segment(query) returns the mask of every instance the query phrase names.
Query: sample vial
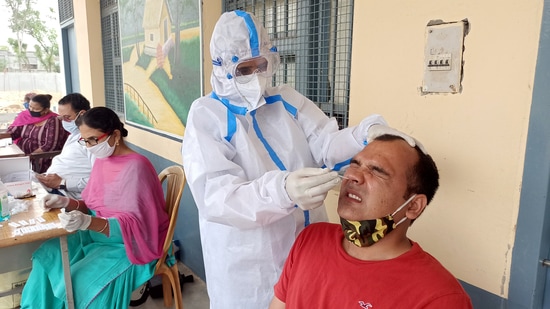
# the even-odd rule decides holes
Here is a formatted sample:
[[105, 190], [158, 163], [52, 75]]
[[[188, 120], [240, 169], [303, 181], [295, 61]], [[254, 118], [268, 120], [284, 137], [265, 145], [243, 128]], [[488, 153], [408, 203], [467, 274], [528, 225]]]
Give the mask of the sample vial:
[[8, 199], [8, 192], [6, 188], [0, 183], [0, 221], [8, 220], [10, 217], [10, 209]]

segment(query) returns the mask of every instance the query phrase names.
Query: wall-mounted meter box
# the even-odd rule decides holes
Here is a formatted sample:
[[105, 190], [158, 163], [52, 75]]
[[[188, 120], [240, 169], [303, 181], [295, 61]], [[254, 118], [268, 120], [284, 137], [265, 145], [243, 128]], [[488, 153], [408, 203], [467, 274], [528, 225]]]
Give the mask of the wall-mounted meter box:
[[436, 93], [457, 93], [461, 92], [461, 84], [463, 69], [463, 54], [464, 38], [468, 31], [468, 23], [466, 19], [462, 21], [446, 23], [441, 21], [431, 21], [426, 28], [426, 37], [424, 57], [424, 76], [421, 90], [423, 94]]

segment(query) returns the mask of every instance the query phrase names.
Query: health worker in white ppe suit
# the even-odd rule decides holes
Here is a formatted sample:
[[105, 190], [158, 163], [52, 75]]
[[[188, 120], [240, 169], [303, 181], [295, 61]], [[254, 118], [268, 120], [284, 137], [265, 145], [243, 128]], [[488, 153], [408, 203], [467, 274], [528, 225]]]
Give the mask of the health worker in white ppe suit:
[[386, 124], [381, 116], [373, 115], [366, 118], [357, 126], [339, 130], [336, 120], [328, 117], [311, 101], [289, 86], [270, 87], [273, 75], [279, 64], [279, 55], [260, 22], [251, 14], [241, 11], [224, 12], [215, 26], [210, 45], [213, 67], [211, 81], [213, 92], [196, 100], [191, 106], [182, 145], [182, 156], [188, 184], [198, 207], [200, 232], [205, 266], [207, 286], [211, 308], [267, 308], [273, 295], [273, 289], [296, 235], [309, 223], [328, 220], [325, 207], [321, 207], [328, 191], [340, 182], [336, 170], [349, 164], [349, 160], [363, 148], [369, 127], [375, 124]]

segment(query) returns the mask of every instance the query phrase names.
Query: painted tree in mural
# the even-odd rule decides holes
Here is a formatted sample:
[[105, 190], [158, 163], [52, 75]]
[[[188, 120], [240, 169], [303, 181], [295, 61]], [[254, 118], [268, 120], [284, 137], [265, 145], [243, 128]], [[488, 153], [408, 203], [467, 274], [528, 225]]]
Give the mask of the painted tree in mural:
[[176, 68], [180, 67], [180, 50], [181, 38], [180, 34], [183, 27], [181, 21], [187, 12], [193, 14], [198, 10], [197, 5], [198, 2], [195, 0], [168, 0], [168, 3], [172, 10], [171, 9], [174, 20], [173, 22], [174, 26], [174, 64], [171, 65]]
[[[125, 106], [126, 120], [141, 126], [179, 137], [184, 130], [190, 104], [201, 95], [201, 72], [199, 14], [201, 0], [118, 0], [120, 21], [121, 47], [123, 74], [125, 85]], [[149, 121], [148, 113], [154, 114], [159, 120]], [[147, 112], [141, 107], [146, 105], [151, 112]], [[136, 93], [146, 93], [139, 98]], [[158, 97], [159, 92], [163, 97]]]
[[173, 7], [174, 14], [171, 15], [173, 15], [175, 28], [174, 31], [174, 42], [175, 40], [174, 49], [174, 62], [173, 66], [175, 67], [179, 67], [179, 63], [180, 59], [179, 55], [180, 43], [181, 39], [180, 38], [180, 33], [181, 23], [180, 19], [183, 14], [183, 7], [184, 7], [181, 1], [172, 1], [168, 3]]
[[[41, 16], [41, 12], [35, 10], [36, 0], [4, 0], [6, 6], [11, 14], [7, 24], [17, 38], [9, 38], [8, 42], [17, 58], [20, 69], [30, 69], [29, 62], [26, 54], [27, 50], [27, 45], [24, 41], [25, 35], [28, 35], [36, 40], [35, 51], [37, 57], [40, 62], [48, 72], [54, 71], [59, 73], [59, 66], [56, 59], [59, 57], [59, 47], [57, 41], [57, 32], [53, 29], [47, 27], [44, 21], [45, 18], [52, 18], [52, 16], [44, 15]], [[54, 10], [50, 8], [50, 15]]]
[[[139, 59], [141, 56], [140, 45], [139, 45], [142, 40], [142, 34], [143, 30], [141, 22], [143, 18], [143, 8], [145, 4], [145, 0], [120, 0], [119, 4], [121, 8], [120, 12], [123, 14], [122, 19], [127, 24], [122, 26], [123, 34], [122, 32], [122, 37], [129, 37], [133, 40], [137, 57]], [[125, 32], [129, 30], [133, 31], [130, 34]]]

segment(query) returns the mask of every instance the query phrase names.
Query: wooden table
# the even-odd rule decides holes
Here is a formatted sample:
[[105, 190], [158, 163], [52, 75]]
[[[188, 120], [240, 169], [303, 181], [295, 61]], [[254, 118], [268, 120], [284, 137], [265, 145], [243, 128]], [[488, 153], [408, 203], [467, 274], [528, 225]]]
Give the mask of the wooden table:
[[25, 153], [15, 144], [11, 144], [4, 146], [0, 146], [0, 158], [16, 157], [25, 156]]
[[[14, 246], [59, 237], [61, 246], [62, 258], [66, 288], [67, 302], [70, 309], [74, 309], [74, 303], [68, 256], [67, 242], [66, 235], [71, 234], [61, 227], [57, 214], [61, 211], [58, 209], [53, 209], [49, 212], [45, 212], [40, 204], [43, 198], [47, 193], [39, 184], [33, 183], [33, 191], [36, 197], [25, 200], [29, 207], [28, 211], [18, 213], [12, 216], [9, 220], [0, 222], [2, 226], [0, 229], [0, 248]], [[22, 219], [30, 224], [33, 220], [35, 224], [23, 225], [16, 227], [9, 224], [11, 222], [20, 224]], [[44, 222], [38, 222], [39, 218], [44, 219]], [[35, 228], [35, 232], [30, 230]]]

